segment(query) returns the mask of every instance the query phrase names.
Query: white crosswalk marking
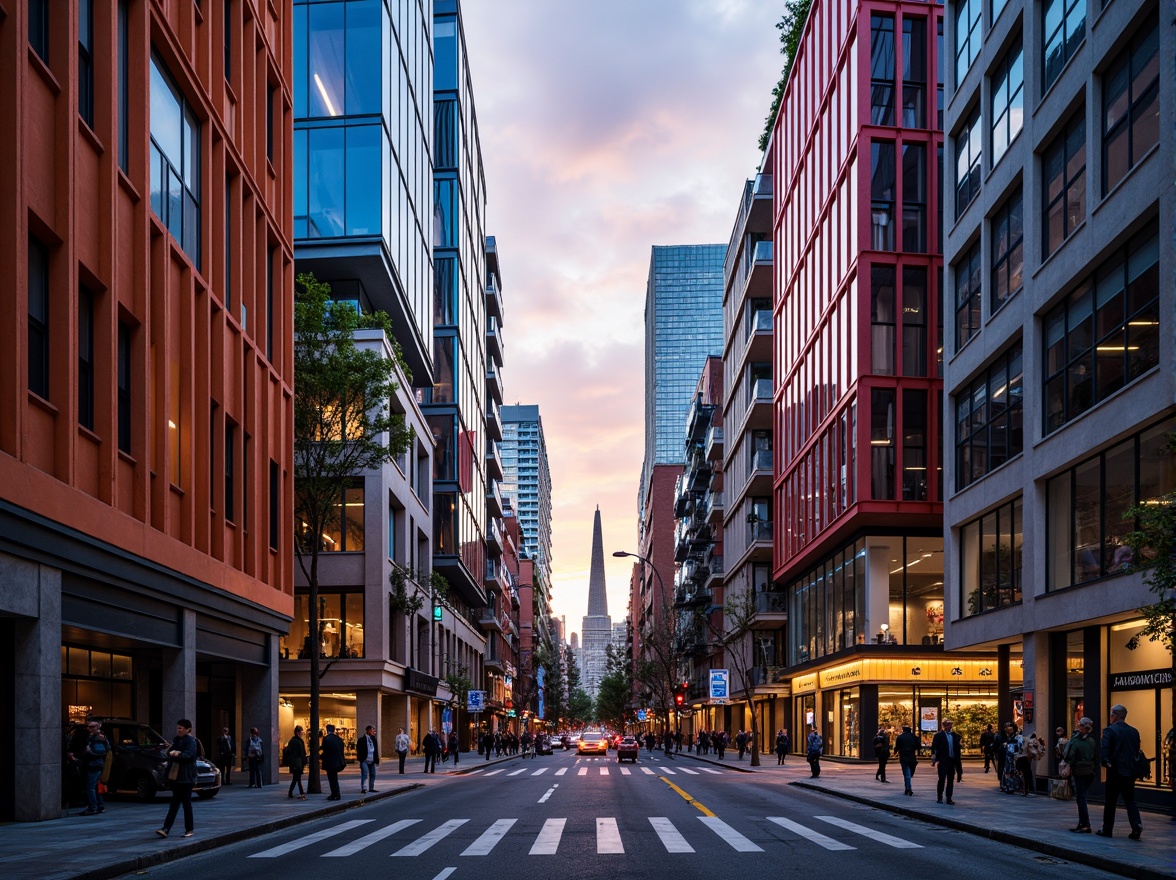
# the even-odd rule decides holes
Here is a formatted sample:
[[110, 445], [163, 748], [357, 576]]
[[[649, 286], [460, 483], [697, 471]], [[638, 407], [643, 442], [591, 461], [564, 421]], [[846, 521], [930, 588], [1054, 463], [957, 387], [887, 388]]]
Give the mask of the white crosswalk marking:
[[468, 776], [474, 775], [483, 772], [483, 768], [479, 768], [467, 772], [465, 775]]
[[721, 775], [721, 771], [716, 770], [708, 768], [700, 768], [703, 772], [714, 775]]
[[555, 855], [557, 851], [567, 819], [563, 818], [553, 818], [546, 821], [529, 852], [532, 855]]
[[521, 774], [527, 772], [527, 768], [523, 768], [511, 772], [506, 775], [511, 776], [516, 776]]
[[641, 769], [643, 773], [650, 775], [655, 775], [655, 771], [648, 767], [642, 767]]
[[344, 832], [376, 820], [370, 819], [360, 819], [342, 823], [338, 826], [311, 834], [261, 852], [250, 855], [249, 858], [276, 858]]
[[588, 772], [588, 767], [581, 767], [578, 772], [578, 776], [586, 776]]
[[616, 819], [612, 817], [604, 818], [597, 817], [596, 821], [597, 835], [597, 854], [624, 854], [624, 849]]
[[610, 775], [610, 770], [606, 767], [600, 767], [600, 776], [606, 776]]
[[687, 768], [680, 768], [680, 772], [690, 775], [700, 775], [698, 771]]
[[481, 856], [488, 855], [516, 822], [518, 819], [500, 819], [496, 821], [476, 840], [462, 852], [461, 856]]
[[487, 777], [492, 776], [504, 772], [505, 768], [501, 768], [488, 772], [485, 774]]
[[629, 768], [621, 767], [620, 772], [621, 774], [626, 776], [631, 775], [631, 771]]
[[817, 819], [853, 832], [895, 848], [923, 848], [919, 844], [860, 825], [847, 820], [831, 816], [813, 816]]
[[565, 775], [568, 771], [569, 767], [562, 767], [556, 771], [554, 775], [559, 776]]
[[358, 839], [340, 848], [324, 853], [322, 857], [345, 857], [350, 856], [396, 833], [421, 821], [417, 818], [398, 821]]
[[852, 850], [856, 847], [838, 841], [791, 820], [781, 817], [767, 817], [768, 821], [772, 822], [795, 833], [804, 838], [828, 850], [836, 851]]
[[661, 841], [669, 853], [693, 853], [694, 850], [667, 817], [649, 817], [650, 822]]
[[445, 880], [456, 871], [456, 867], [447, 867], [432, 879], [435, 880]]
[[763, 850], [743, 835], [736, 831], [729, 825], [717, 817], [711, 816], [702, 816], [698, 818], [733, 848], [739, 852], [762, 852]]
[[426, 851], [435, 844], [466, 823], [468, 819], [456, 819], [448, 821], [411, 844], [391, 854], [395, 857], [410, 857], [417, 856]]
[[532, 773], [531, 772], [531, 776], [538, 776], [544, 774], [549, 768], [544, 767], [537, 770]]
[[662, 773], [669, 775], [676, 775], [676, 772], [666, 767], [662, 767], [664, 768], [660, 768]]

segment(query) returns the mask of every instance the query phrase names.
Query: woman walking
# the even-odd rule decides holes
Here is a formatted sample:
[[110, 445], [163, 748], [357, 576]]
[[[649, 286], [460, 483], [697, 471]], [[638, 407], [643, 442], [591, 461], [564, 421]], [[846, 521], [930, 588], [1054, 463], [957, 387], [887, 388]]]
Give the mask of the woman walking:
[[874, 779], [887, 784], [886, 769], [891, 750], [888, 732], [885, 727], [880, 726], [873, 740], [874, 753], [878, 763]]
[[1078, 810], [1078, 825], [1070, 830], [1075, 833], [1091, 833], [1092, 829], [1090, 823], [1087, 800], [1087, 792], [1095, 777], [1098, 747], [1092, 734], [1094, 724], [1090, 718], [1084, 717], [1079, 720], [1077, 731], [1067, 742], [1062, 757], [1069, 764]]
[[306, 795], [303, 787], [302, 778], [307, 757], [307, 751], [306, 746], [302, 738], [303, 729], [300, 725], [295, 727], [294, 734], [285, 747], [285, 761], [291, 773], [291, 781], [288, 791], [288, 799], [295, 799], [294, 790], [297, 785], [299, 799], [306, 800]]

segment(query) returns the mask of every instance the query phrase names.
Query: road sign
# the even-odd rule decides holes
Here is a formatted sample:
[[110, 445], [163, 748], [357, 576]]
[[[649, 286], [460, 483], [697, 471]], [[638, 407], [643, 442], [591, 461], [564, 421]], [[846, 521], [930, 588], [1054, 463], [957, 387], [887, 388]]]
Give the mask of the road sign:
[[452, 723], [452, 711], [447, 707], [442, 710], [442, 731], [447, 734], [451, 732], [453, 728]]
[[637, 718], [638, 722], [645, 722], [647, 719], [647, 713], [645, 709], [638, 709], [637, 712]]
[[710, 698], [712, 701], [719, 700], [727, 700], [729, 696], [729, 671], [726, 669], [710, 669]]
[[485, 696], [485, 692], [481, 690], [469, 690], [467, 696], [467, 711], [472, 712], [479, 712], [483, 711]]

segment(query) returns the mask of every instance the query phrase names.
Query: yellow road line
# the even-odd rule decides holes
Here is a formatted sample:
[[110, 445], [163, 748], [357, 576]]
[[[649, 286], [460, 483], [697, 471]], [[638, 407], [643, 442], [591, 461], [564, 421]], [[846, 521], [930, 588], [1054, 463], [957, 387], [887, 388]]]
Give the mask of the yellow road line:
[[714, 818], [715, 814], [666, 777], [661, 775], [659, 778], [691, 805], [700, 810], [706, 816]]

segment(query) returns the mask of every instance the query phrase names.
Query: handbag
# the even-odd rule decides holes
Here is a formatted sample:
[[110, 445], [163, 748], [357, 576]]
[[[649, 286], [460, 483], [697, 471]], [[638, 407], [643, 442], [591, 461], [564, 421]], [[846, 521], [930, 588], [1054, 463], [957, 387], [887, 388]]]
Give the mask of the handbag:
[[1058, 774], [1063, 779], [1069, 779], [1072, 774], [1072, 769], [1069, 763], [1064, 759], [1059, 761], [1058, 766]]
[[1070, 778], [1067, 776], [1062, 779], [1052, 790], [1050, 793], [1051, 798], [1062, 800], [1070, 800], [1073, 796], [1073, 791]]
[[1151, 765], [1152, 759], [1147, 757], [1141, 748], [1137, 752], [1133, 762], [1133, 769], [1136, 780], [1145, 780], [1151, 778]]
[[178, 779], [179, 763], [174, 761], [170, 763], [167, 775], [168, 780], [175, 781]]

